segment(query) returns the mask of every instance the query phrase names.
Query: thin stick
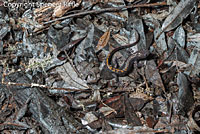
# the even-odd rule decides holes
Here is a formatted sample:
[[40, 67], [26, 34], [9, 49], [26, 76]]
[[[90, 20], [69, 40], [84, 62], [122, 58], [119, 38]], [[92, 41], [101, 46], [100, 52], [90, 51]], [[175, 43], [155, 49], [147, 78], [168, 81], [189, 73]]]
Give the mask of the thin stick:
[[34, 83], [29, 84], [25, 83], [20, 83], [8, 82], [4, 82], [1, 84], [8, 86], [16, 86], [31, 87], [38, 87], [43, 88], [50, 89], [54, 90], [52, 89], [62, 90], [70, 92], [83, 91], [90, 91], [90, 89], [78, 89], [64, 88], [52, 87], [44, 85], [42, 85]]
[[162, 6], [164, 6], [168, 4], [165, 2], [158, 2], [156, 3], [145, 4], [133, 5], [120, 7], [116, 7], [110, 8], [100, 9], [88, 11], [82, 11], [78, 13], [72, 14], [62, 17], [56, 19], [43, 23], [44, 25], [52, 23], [58, 21], [63, 20], [69, 18], [81, 16], [91, 14], [97, 14], [105, 12], [113, 12], [126, 10], [131, 8], [146, 7]]

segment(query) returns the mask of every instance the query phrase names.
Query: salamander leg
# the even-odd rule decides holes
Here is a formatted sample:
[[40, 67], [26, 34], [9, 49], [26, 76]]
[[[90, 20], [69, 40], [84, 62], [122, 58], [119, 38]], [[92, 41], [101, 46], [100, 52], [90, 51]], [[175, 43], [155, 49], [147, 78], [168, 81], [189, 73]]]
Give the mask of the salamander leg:
[[118, 68], [119, 66], [119, 64], [117, 58], [116, 57], [114, 61], [113, 65], [114, 63], [114, 68]]
[[117, 88], [122, 86], [123, 84], [123, 82], [119, 80], [119, 76], [114, 73], [113, 72], [113, 77], [114, 77], [116, 82], [116, 86]]
[[112, 73], [112, 75], [115, 79], [118, 84], [119, 81], [119, 77], [114, 73]]
[[136, 63], [138, 69], [139, 68], [144, 67], [144, 64], [142, 63]]

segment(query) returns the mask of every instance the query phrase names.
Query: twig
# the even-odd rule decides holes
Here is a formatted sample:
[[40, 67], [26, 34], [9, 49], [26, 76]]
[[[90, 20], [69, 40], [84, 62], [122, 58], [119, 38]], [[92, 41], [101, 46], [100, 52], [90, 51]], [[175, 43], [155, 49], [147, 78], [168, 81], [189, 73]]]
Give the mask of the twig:
[[51, 89], [63, 90], [71, 92], [80, 91], [86, 91], [91, 89], [76, 89], [64, 88], [52, 87], [44, 85], [42, 85], [35, 83], [28, 84], [24, 83], [20, 83], [8, 82], [2, 82], [3, 85], [10, 86], [16, 86], [31, 87], [37, 87]]
[[146, 77], [145, 76], [145, 72], [143, 67], [142, 70], [142, 76], [144, 80], [146, 87], [146, 89], [149, 89], [148, 83]]
[[113, 113], [114, 112], [116, 115], [117, 113], [117, 111], [106, 104], [101, 100], [101, 103], [105, 106], [111, 109]]
[[72, 14], [62, 17], [56, 19], [43, 23], [44, 25], [49, 24], [54, 22], [63, 20], [69, 18], [81, 16], [91, 14], [97, 14], [105, 12], [113, 12], [126, 10], [131, 8], [146, 7], [162, 6], [164, 6], [168, 4], [165, 2], [156, 2], [158, 3], [143, 4], [133, 5], [120, 7], [116, 7], [110, 8], [100, 9], [88, 11], [82, 11], [78, 13]]

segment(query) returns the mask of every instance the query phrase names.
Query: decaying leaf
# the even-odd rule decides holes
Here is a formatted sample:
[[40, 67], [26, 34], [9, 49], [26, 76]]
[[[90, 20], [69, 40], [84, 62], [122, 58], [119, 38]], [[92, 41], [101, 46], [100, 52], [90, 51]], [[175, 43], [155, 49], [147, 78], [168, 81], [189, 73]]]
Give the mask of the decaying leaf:
[[190, 129], [194, 129], [198, 131], [200, 131], [200, 127], [198, 121], [199, 123], [199, 119], [198, 116], [199, 118], [200, 104], [198, 103], [196, 104], [195, 104], [189, 114], [189, 120], [187, 124]]
[[148, 17], [152, 18], [151, 17], [157, 20], [162, 21], [169, 15], [169, 12], [165, 11], [160, 12], [162, 13], [149, 13], [146, 15], [141, 16], [144, 18], [150, 18]]
[[[128, 20], [128, 11], [126, 10], [122, 10], [124, 11], [116, 12], [105, 12], [104, 14], [100, 14], [100, 16], [102, 16], [104, 18], [110, 19], [110, 23], [117, 22], [124, 22]], [[106, 2], [104, 1], [100, 1], [106, 3], [104, 8], [111, 7], [122, 7], [127, 5], [125, 4], [124, 0], [107, 0]], [[102, 6], [96, 5], [92, 8], [95, 9], [102, 9]]]
[[185, 46], [185, 39], [186, 35], [185, 37], [185, 32], [182, 26], [179, 26], [176, 30], [173, 36], [173, 38], [183, 49]]
[[[154, 35], [155, 39], [154, 37], [156, 44], [155, 46], [154, 46], [156, 50], [157, 50], [160, 55], [162, 55], [163, 52], [167, 50], [167, 42], [166, 44], [165, 34], [163, 33], [160, 35], [158, 39], [156, 39], [157, 36], [161, 31], [160, 27], [157, 27], [154, 31]], [[161, 25], [158, 23], [157, 21], [158, 25]]]
[[66, 58], [65, 51], [68, 51], [69, 50], [82, 41], [85, 37], [82, 37], [82, 38], [75, 40], [69, 43], [58, 50], [57, 58], [60, 60], [65, 60]]
[[176, 60], [181, 61], [185, 63], [187, 63], [189, 58], [189, 56], [185, 49], [178, 44], [180, 43], [184, 44], [183, 41], [182, 43], [180, 38], [178, 42], [176, 41], [178, 40], [174, 40], [174, 39], [170, 37], [171, 38], [168, 38], [169, 49], [165, 58], [168, 60], [173, 60], [171, 61]]
[[[102, 114], [105, 114], [105, 112], [111, 114], [113, 113], [113, 115], [118, 116], [122, 116], [124, 113], [124, 102], [123, 104], [124, 100], [124, 96], [115, 96], [113, 97], [108, 99], [104, 102], [98, 106], [100, 110], [102, 107], [111, 107], [109, 108], [107, 108], [108, 111], [107, 112], [105, 111], [106, 109], [103, 109], [104, 113]], [[108, 110], [111, 108], [112, 109], [112, 111]]]
[[130, 130], [131, 129], [123, 128], [121, 126], [121, 128], [113, 130], [107, 131], [100, 133], [101, 134], [135, 134], [144, 133], [149, 134], [153, 134], [156, 132], [153, 132], [153, 129], [146, 126], [145, 127], [143, 126], [135, 126], [134, 128]]
[[128, 96], [131, 98], [139, 98], [145, 100], [153, 100], [153, 97], [147, 95], [143, 93], [132, 93]]
[[119, 34], [115, 34], [111, 36], [116, 40], [114, 41], [118, 42], [118, 44], [124, 45], [128, 44], [128, 38]]
[[185, 62], [177, 61], [164, 61], [164, 65], [165, 63], [167, 65], [168, 63], [168, 65], [171, 64], [170, 68], [164, 69], [159, 71], [162, 73], [165, 73], [169, 71], [171, 68], [176, 67], [180, 70], [184, 70], [188, 68], [190, 68], [191, 65], [189, 64], [183, 63]]
[[82, 0], [60, 0], [62, 1], [58, 1], [55, 3], [53, 3], [59, 5], [57, 6], [56, 6], [52, 15], [54, 17], [60, 17], [66, 13], [68, 11], [74, 8], [79, 6]]
[[107, 44], [110, 38], [110, 29], [108, 29], [101, 37], [98, 42], [96, 49], [98, 51], [105, 47]]
[[[133, 106], [131, 105], [131, 101], [126, 93], [124, 98], [125, 112], [124, 110], [125, 117], [128, 123], [132, 126], [142, 126], [141, 120], [140, 119], [136, 114], [134, 111], [135, 111], [135, 106]], [[142, 105], [143, 107], [143, 104]]]
[[117, 112], [115, 110], [109, 107], [101, 107], [99, 110], [99, 112], [103, 114], [105, 116], [107, 116], [114, 112]]
[[189, 111], [193, 104], [194, 102], [192, 89], [191, 91], [190, 86], [190, 82], [189, 82], [184, 74], [180, 72], [179, 74], [178, 72], [177, 83], [179, 87], [178, 96], [179, 104], [178, 102], [179, 113], [183, 115], [187, 114], [188, 110]]
[[92, 100], [98, 102], [102, 99], [101, 98], [99, 90], [95, 90], [93, 96]]
[[[111, 13], [113, 16], [114, 18], [114, 16], [119, 17], [122, 19], [127, 20], [128, 18], [128, 12], [129, 11], [125, 10], [121, 12], [115, 12]], [[115, 5], [120, 6], [125, 6], [125, 4], [124, 0], [109, 0], [110, 4], [111, 2], [113, 6], [117, 6]], [[108, 14], [110, 13], [105, 13]]]
[[187, 38], [188, 36], [187, 41], [197, 42], [200, 42], [200, 33], [198, 33], [191, 35], [192, 34], [188, 34], [187, 36]]
[[148, 81], [152, 82], [153, 86], [154, 84], [156, 88], [160, 88], [159, 89], [157, 92], [156, 90], [157, 94], [160, 94], [161, 91], [159, 90], [162, 89], [165, 93], [165, 88], [163, 84], [162, 80], [156, 65], [154, 61], [152, 60], [150, 61], [148, 61], [147, 64], [145, 71], [145, 74]]
[[79, 88], [85, 89], [89, 88], [88, 87], [86, 83], [86, 82], [79, 78], [77, 74], [69, 63], [67, 63], [62, 66], [64, 67], [60, 67], [56, 68], [58, 72], [63, 79], [66, 83], [66, 87], [70, 87], [76, 89], [81, 89]]
[[42, 23], [40, 22], [48, 21], [52, 19], [52, 17], [60, 17], [62, 16], [67, 12], [72, 9], [74, 9], [74, 8], [79, 6], [82, 1], [83, 0], [61, 0], [51, 3], [46, 3], [45, 6], [41, 6], [40, 4], [40, 7], [34, 10], [35, 17], [34, 18], [38, 21], [36, 22]]
[[165, 20], [162, 26], [162, 31], [166, 32], [171, 30], [175, 28], [180, 24], [182, 23], [183, 19], [185, 19], [190, 13], [194, 7], [196, 2], [196, 0], [183, 0], [179, 2], [179, 3], [174, 9], [171, 13]]
[[85, 125], [86, 125], [95, 121], [99, 119], [91, 112], [88, 113], [86, 113], [84, 118], [82, 120], [82, 124]]
[[193, 50], [188, 61], [188, 64], [191, 64], [193, 66], [188, 70], [184, 72], [188, 75], [189, 75], [193, 76], [200, 73], [200, 51], [197, 49], [193, 49]]

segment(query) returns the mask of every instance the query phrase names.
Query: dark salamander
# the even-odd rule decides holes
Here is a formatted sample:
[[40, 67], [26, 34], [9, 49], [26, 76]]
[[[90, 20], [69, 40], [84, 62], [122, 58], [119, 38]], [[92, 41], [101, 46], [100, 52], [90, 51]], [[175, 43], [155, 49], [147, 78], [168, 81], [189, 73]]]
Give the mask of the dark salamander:
[[131, 47], [137, 44], [138, 40], [139, 40], [139, 36], [137, 32], [136, 37], [136, 41], [133, 43], [123, 46], [118, 47], [114, 49], [114, 50], [109, 53], [106, 59], [106, 65], [109, 70], [113, 73], [119, 77], [123, 77], [127, 75], [132, 71], [134, 62], [137, 61], [144, 59], [150, 54], [148, 50], [142, 50], [135, 52], [135, 53], [128, 57], [121, 67], [117, 68], [113, 67], [112, 58], [117, 51], [127, 48]]

